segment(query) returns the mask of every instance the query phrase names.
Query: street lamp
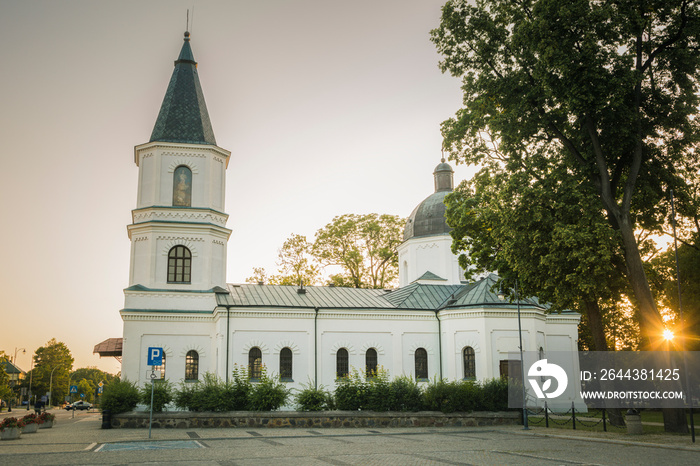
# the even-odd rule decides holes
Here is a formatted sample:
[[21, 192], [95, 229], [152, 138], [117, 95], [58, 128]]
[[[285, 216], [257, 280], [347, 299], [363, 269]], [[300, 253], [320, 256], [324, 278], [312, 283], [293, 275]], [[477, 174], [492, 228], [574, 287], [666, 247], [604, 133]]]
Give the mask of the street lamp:
[[50, 381], [49, 400], [49, 409], [52, 405], [52, 402], [51, 404], [52, 398], [52, 379], [53, 373], [57, 368], [61, 366], [62, 365], [56, 365], [52, 370], [50, 376]]
[[15, 348], [14, 353], [14, 358], [12, 359], [12, 363], [15, 364], [16, 364], [16, 359], [18, 351], [22, 350], [23, 354], [26, 354], [26, 349], [24, 348]]

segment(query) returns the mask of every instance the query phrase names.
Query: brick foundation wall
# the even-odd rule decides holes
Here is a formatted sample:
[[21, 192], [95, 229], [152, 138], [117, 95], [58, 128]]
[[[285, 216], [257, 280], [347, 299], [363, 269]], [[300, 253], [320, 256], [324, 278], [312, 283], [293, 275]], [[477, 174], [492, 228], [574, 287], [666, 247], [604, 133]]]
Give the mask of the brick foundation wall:
[[[508, 425], [520, 425], [520, 412], [484, 412], [464, 413], [416, 412], [412, 413], [396, 412], [329, 411], [317, 412], [282, 412], [225, 412], [221, 413], [175, 412], [154, 413], [152, 428], [233, 428], [237, 427], [256, 428], [272, 428], [293, 427], [310, 428], [395, 427], [438, 427], [449, 426], [454, 427]], [[147, 428], [149, 423], [149, 412], [130, 412], [112, 416], [111, 425], [116, 428]]]

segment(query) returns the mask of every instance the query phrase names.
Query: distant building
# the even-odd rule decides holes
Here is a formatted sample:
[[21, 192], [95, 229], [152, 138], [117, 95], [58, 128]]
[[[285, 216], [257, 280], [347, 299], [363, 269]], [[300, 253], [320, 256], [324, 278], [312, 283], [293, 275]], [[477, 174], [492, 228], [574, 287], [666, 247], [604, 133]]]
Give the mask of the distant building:
[[[175, 383], [200, 380], [206, 371], [225, 379], [235, 366], [249, 367], [254, 379], [263, 365], [295, 389], [309, 383], [332, 387], [336, 379], [354, 368], [361, 371], [383, 367], [392, 376], [405, 375], [424, 381], [435, 378], [484, 380], [505, 374], [510, 352], [518, 352], [517, 304], [501, 300], [491, 289], [498, 277], [492, 275], [467, 283], [450, 248], [451, 240], [444, 216], [444, 196], [453, 189], [452, 168], [443, 161], [434, 169], [435, 191], [412, 212], [405, 227], [404, 241], [399, 248], [399, 289], [385, 290], [314, 286], [305, 287], [227, 283], [225, 275], [229, 233], [224, 205], [226, 176], [230, 152], [216, 145], [187, 32], [149, 142], [135, 147], [134, 160], [139, 169], [137, 204], [127, 231], [132, 244], [129, 287], [125, 289], [125, 306], [120, 312], [123, 320], [122, 377], [142, 384], [149, 380], [148, 347], [164, 348], [163, 377]], [[545, 306], [532, 299], [521, 299], [523, 346], [525, 351], [576, 351], [580, 316], [576, 313], [548, 314]]]
[[9, 376], [9, 382], [10, 386], [14, 386], [19, 384], [26, 376], [26, 372], [21, 369], [13, 363], [8, 359], [2, 359], [0, 362], [0, 367], [2, 367]]

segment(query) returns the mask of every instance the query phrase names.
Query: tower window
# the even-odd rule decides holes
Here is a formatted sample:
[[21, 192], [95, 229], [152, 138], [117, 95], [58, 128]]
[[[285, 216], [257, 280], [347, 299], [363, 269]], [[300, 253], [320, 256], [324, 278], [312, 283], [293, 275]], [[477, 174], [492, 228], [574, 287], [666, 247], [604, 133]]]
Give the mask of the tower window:
[[254, 347], [249, 350], [248, 369], [249, 379], [254, 380], [259, 380], [262, 374], [262, 353], [259, 347]]
[[377, 372], [377, 351], [373, 348], [369, 348], [366, 353], [366, 377], [374, 377]]
[[475, 357], [475, 353], [473, 347], [468, 346], [463, 349], [463, 352], [464, 378], [472, 380], [476, 378]]
[[415, 357], [415, 374], [417, 380], [428, 380], [428, 360], [427, 351], [423, 348], [418, 348], [415, 352], [414, 359]]
[[280, 376], [281, 380], [286, 381], [292, 381], [292, 352], [290, 348], [286, 347], [280, 351]]
[[173, 206], [191, 206], [192, 178], [192, 171], [186, 166], [178, 166], [174, 172], [173, 179]]
[[348, 352], [346, 348], [341, 348], [337, 351], [336, 358], [336, 377], [338, 378], [347, 377], [349, 374], [349, 361]]
[[191, 253], [189, 249], [184, 246], [179, 245], [171, 248], [168, 254], [168, 283], [191, 283]]
[[194, 381], [198, 380], [198, 374], [199, 356], [197, 351], [191, 350], [186, 353], [185, 372], [185, 381]]

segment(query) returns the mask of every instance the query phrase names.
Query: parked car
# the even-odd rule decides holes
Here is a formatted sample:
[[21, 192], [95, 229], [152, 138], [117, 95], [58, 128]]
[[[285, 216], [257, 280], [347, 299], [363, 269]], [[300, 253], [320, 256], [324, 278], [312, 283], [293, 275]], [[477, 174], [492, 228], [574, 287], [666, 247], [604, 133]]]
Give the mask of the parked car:
[[80, 410], [89, 410], [92, 406], [92, 404], [85, 401], [78, 401], [73, 403], [66, 406], [65, 409], [68, 410], [73, 410], [71, 409]]

